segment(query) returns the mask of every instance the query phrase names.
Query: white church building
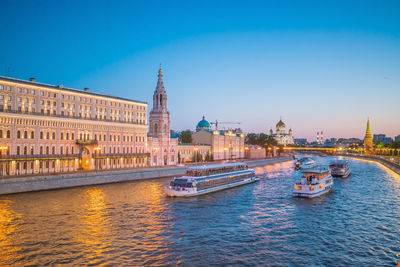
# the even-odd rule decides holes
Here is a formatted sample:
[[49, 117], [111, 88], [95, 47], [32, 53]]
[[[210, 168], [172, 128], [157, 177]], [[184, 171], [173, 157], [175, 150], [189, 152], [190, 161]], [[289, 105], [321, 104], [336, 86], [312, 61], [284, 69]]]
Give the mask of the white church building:
[[274, 139], [279, 143], [277, 144], [281, 145], [285, 146], [294, 144], [293, 132], [292, 129], [289, 129], [289, 132], [286, 132], [286, 126], [284, 122], [280, 119], [280, 120], [276, 125], [276, 133], [274, 134], [272, 129], [270, 129], [270, 135], [274, 137]]

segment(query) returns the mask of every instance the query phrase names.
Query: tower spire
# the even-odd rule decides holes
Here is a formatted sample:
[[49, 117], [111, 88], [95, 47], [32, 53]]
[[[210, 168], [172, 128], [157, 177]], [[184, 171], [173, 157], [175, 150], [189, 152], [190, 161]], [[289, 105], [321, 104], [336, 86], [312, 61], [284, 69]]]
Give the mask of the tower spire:
[[367, 126], [365, 135], [364, 140], [364, 149], [366, 154], [370, 154], [373, 148], [373, 139], [371, 133], [369, 117], [367, 121]]

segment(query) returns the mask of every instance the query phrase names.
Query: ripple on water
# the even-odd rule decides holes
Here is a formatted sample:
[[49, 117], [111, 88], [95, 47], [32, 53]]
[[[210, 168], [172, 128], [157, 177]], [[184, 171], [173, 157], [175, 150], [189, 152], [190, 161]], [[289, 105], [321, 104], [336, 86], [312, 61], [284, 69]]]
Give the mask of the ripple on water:
[[[374, 163], [351, 160], [352, 174], [348, 179], [335, 179], [334, 192], [315, 199], [296, 199], [291, 196], [293, 184], [301, 175], [292, 168], [293, 162], [282, 163], [255, 168], [261, 182], [189, 199], [167, 198], [163, 195], [162, 187], [169, 179], [144, 181], [4, 196], [0, 197], [0, 265], [55, 265], [59, 264], [74, 265], [148, 265], [159, 266], [196, 265], [203, 266], [218, 265], [279, 266], [284, 265], [359, 266], [363, 265], [392, 266], [399, 262], [400, 244], [399, 228], [400, 222], [400, 178]], [[316, 158], [322, 165], [327, 165], [331, 158]]]

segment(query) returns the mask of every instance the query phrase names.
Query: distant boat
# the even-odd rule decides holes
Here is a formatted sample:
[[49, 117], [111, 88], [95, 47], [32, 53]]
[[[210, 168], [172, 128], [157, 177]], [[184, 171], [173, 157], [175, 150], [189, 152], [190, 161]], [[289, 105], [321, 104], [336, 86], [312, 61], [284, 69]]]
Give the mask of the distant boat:
[[311, 157], [306, 157], [299, 159], [295, 164], [295, 169], [297, 170], [301, 170], [314, 168], [318, 165], [317, 164]]
[[330, 163], [329, 168], [331, 172], [332, 176], [345, 178], [349, 176], [351, 171], [350, 170], [349, 162], [346, 160], [337, 160]]
[[331, 191], [333, 186], [333, 179], [328, 169], [321, 169], [317, 170], [308, 170], [303, 172], [300, 182], [296, 182], [294, 186], [293, 192], [293, 196], [296, 197], [313, 198], [321, 195]]
[[224, 164], [203, 166], [192, 167], [188, 169], [185, 176], [181, 177], [177, 177], [172, 180], [169, 185], [164, 188], [165, 192], [168, 196], [185, 197], [195, 196], [217, 191], [255, 182], [260, 180], [255, 174], [254, 169], [249, 169], [247, 163], [232, 163], [228, 164]]

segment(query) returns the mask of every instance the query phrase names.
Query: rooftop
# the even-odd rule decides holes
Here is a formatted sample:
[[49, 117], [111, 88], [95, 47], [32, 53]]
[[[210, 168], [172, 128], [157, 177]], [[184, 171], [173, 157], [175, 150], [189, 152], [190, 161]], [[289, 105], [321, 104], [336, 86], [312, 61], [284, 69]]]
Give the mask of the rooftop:
[[111, 95], [92, 92], [87, 90], [82, 90], [70, 88], [59, 85], [52, 85], [41, 83], [34, 81], [30, 81], [13, 78], [10, 77], [0, 76], [0, 81], [12, 82], [17, 83], [34, 86], [62, 91], [77, 93], [89, 95], [115, 99], [120, 100], [138, 103], [144, 104], [148, 104], [147, 102], [128, 99]]

